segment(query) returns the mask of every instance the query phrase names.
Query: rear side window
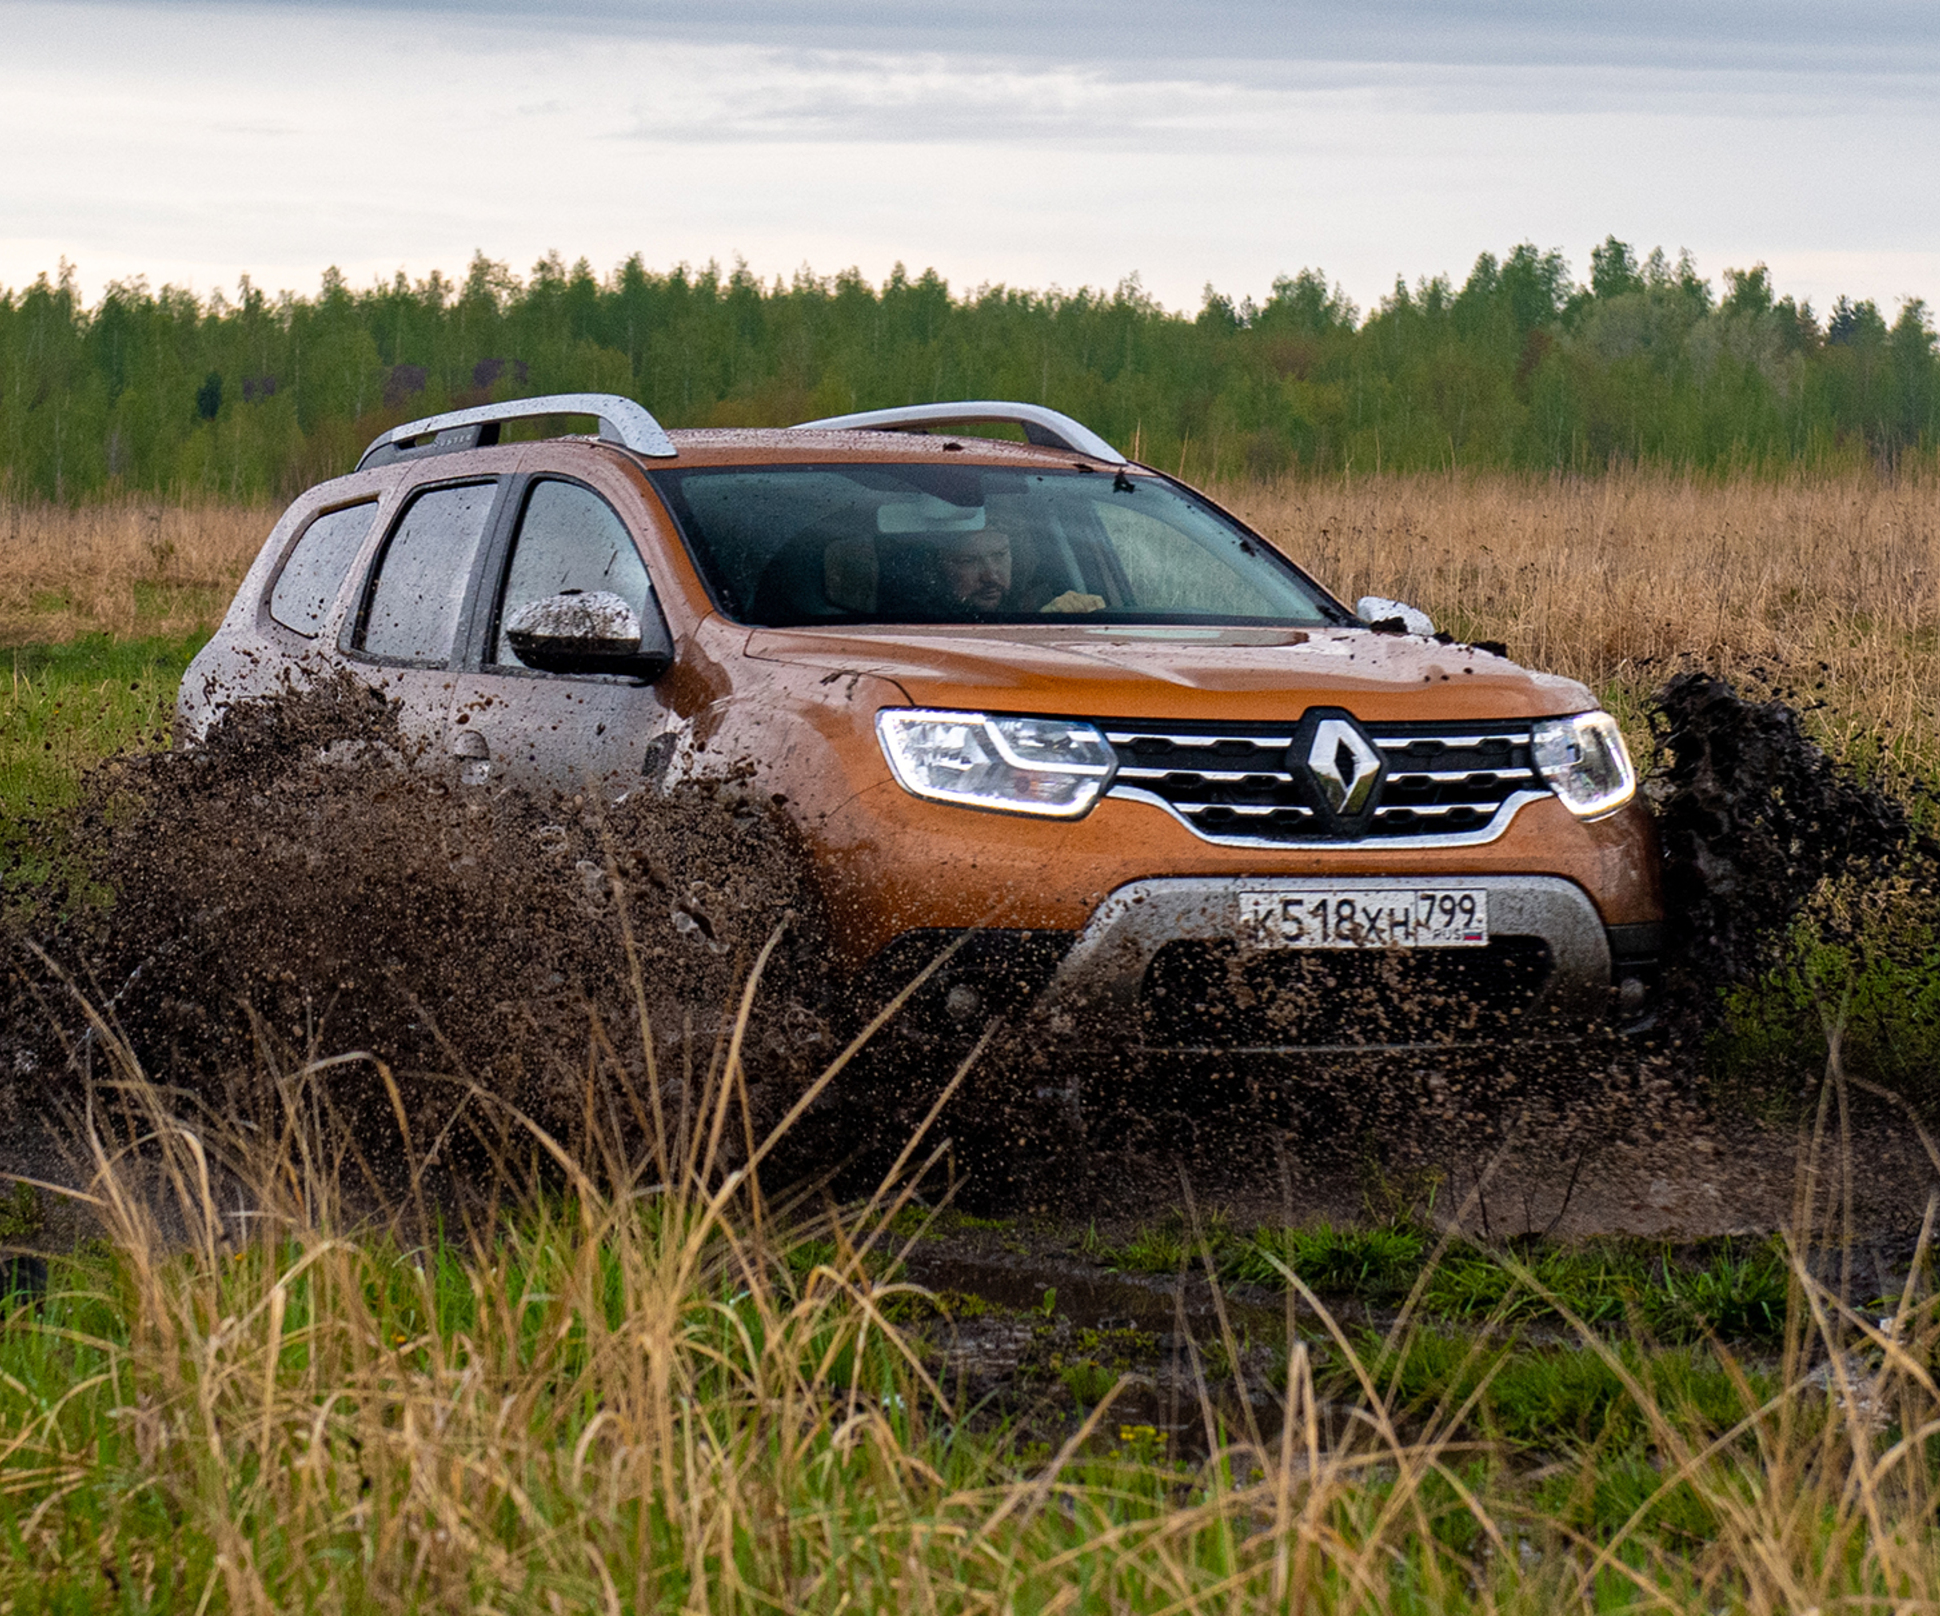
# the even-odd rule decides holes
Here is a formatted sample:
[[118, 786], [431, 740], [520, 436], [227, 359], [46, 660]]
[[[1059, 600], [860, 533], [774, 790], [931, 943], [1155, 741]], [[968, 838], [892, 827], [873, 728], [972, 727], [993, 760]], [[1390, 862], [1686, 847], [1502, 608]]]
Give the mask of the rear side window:
[[290, 553], [276, 581], [269, 600], [269, 613], [277, 623], [305, 637], [315, 637], [337, 598], [347, 573], [371, 527], [377, 507], [373, 500], [324, 513], [310, 523]]
[[373, 656], [440, 665], [450, 660], [472, 570], [498, 489], [495, 482], [432, 489], [418, 495], [407, 508], [378, 557], [354, 644]]
[[602, 498], [582, 486], [558, 481], [541, 481], [533, 487], [521, 519], [498, 612], [493, 661], [499, 664], [520, 665], [504, 628], [521, 606], [563, 592], [610, 592], [623, 598], [645, 622], [650, 588], [647, 571], [621, 518]]

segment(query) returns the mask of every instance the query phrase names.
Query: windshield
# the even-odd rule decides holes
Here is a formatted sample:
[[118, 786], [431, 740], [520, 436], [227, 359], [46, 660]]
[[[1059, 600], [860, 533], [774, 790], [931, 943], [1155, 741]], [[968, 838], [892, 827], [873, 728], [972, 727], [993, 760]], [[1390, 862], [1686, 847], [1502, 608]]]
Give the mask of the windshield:
[[1352, 620], [1266, 545], [1183, 490], [1154, 477], [945, 465], [840, 464], [655, 470], [653, 480], [677, 517], [698, 565], [721, 607], [740, 622], [776, 627], [847, 623], [1051, 622], [1073, 618], [1112, 623], [1205, 623], [1311, 627]]

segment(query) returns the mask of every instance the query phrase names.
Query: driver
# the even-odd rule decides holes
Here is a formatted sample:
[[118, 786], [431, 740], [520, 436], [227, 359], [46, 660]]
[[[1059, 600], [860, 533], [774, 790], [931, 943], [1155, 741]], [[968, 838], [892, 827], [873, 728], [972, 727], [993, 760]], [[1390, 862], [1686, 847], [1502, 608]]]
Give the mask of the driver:
[[[937, 535], [921, 545], [925, 591], [943, 610], [939, 615], [977, 617], [1030, 610], [1013, 596], [1013, 547], [1010, 535], [1002, 529], [988, 527], [975, 531]], [[1101, 596], [1068, 589], [1036, 609], [1045, 613], [1081, 613], [1102, 610], [1107, 603]]]
[[941, 593], [955, 606], [980, 615], [1003, 611], [1011, 590], [1013, 574], [1012, 544], [1009, 535], [1001, 529], [986, 528], [981, 531], [950, 535], [933, 545], [933, 563], [941, 584]]

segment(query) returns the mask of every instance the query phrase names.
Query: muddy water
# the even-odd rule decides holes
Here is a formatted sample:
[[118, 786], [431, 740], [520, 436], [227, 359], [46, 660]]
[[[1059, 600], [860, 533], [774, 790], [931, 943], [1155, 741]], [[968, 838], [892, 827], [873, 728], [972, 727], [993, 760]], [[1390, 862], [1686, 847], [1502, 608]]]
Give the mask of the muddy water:
[[[1105, 1446], [1140, 1428], [1174, 1455], [1202, 1455], [1214, 1444], [1206, 1414], [1230, 1427], [1244, 1424], [1249, 1410], [1271, 1405], [1275, 1366], [1284, 1366], [1291, 1319], [1284, 1302], [1249, 1293], [1215, 1295], [1202, 1276], [1190, 1272], [1169, 1278], [1106, 1272], [1077, 1258], [1050, 1251], [1016, 1254], [993, 1250], [988, 1242], [958, 1239], [911, 1252], [907, 1276], [942, 1299], [948, 1315], [929, 1325], [949, 1395], [962, 1408], [985, 1403], [1068, 1427], [1109, 1389], [1112, 1399], [1099, 1441]], [[1351, 1302], [1337, 1316], [1350, 1329], [1386, 1321]], [[1305, 1335], [1320, 1334], [1310, 1317]]]
[[[461, 1189], [484, 1141], [466, 1084], [513, 1104], [570, 1144], [586, 1127], [588, 1083], [617, 1131], [639, 1143], [651, 1080], [662, 1084], [668, 1115], [719, 1054], [727, 1020], [754, 956], [775, 939], [747, 1046], [752, 1128], [784, 1106], [829, 1057], [857, 1009], [851, 988], [827, 975], [823, 927], [799, 851], [773, 807], [732, 778], [614, 804], [451, 789], [415, 769], [390, 712], [365, 690], [349, 685], [237, 712], [195, 754], [119, 758], [89, 777], [80, 810], [33, 832], [60, 877], [16, 891], [0, 1037], [0, 1168], [45, 1138], [44, 1117], [113, 1065], [82, 1000], [189, 1106], [272, 1114], [277, 1074], [316, 1056], [363, 1050], [388, 1064], [421, 1137], [449, 1138], [444, 1185]], [[1658, 697], [1662, 754], [1651, 789], [1665, 836], [1671, 918], [1666, 1020], [1650, 1038], [1382, 1066], [1330, 1057], [1294, 1069], [1223, 1074], [1147, 1067], [1133, 1089], [1106, 1072], [1084, 1083], [1085, 1110], [1005, 1190], [1053, 1215], [1148, 1215], [1192, 1196], [1260, 1221], [1412, 1210], [1492, 1237], [1527, 1232], [1699, 1235], [1776, 1227], [1790, 1215], [1797, 1186], [1795, 1129], [1713, 1103], [1698, 1078], [1721, 984], [1751, 982], [1776, 962], [1803, 919], [1836, 936], [1839, 910], [1813, 908], [1830, 885], [1917, 881], [1927, 855], [1900, 798], [1865, 785], [1806, 741], [1792, 709], [1689, 675]], [[851, 1100], [811, 1115], [787, 1167], [804, 1180], [833, 1170], [917, 1115], [948, 1063], [919, 1041], [859, 1072]], [[1861, 1208], [1882, 1225], [1916, 1218], [1935, 1174], [1917, 1135], [1891, 1107], [1860, 1105]], [[381, 1180], [398, 1159], [394, 1109], [374, 1060], [351, 1060], [332, 1076], [333, 1121]], [[978, 1075], [940, 1127], [988, 1183], [1008, 1174], [1003, 1085]]]

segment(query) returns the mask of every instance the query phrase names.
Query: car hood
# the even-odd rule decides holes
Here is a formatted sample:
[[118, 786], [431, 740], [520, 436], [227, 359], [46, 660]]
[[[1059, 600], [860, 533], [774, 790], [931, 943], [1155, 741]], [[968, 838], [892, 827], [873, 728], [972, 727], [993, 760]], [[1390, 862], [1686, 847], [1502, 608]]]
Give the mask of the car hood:
[[856, 630], [852, 627], [752, 631], [746, 648], [752, 657], [892, 680], [918, 706], [1121, 718], [1281, 722], [1316, 706], [1343, 708], [1368, 721], [1498, 720], [1558, 715], [1596, 707], [1589, 690], [1574, 680], [1532, 672], [1479, 647], [1355, 628], [1300, 630], [1018, 624]]

